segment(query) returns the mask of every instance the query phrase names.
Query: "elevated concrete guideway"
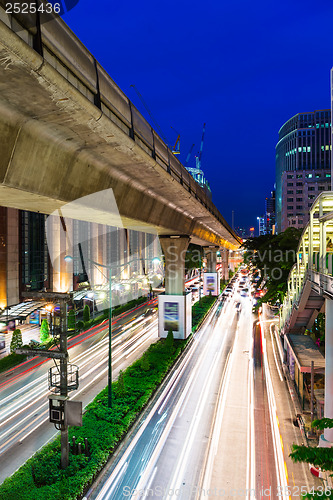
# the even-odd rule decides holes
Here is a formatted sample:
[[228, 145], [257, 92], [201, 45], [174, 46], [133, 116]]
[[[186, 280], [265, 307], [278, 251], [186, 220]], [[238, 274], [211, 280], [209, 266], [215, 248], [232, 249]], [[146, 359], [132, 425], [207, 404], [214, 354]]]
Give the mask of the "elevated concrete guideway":
[[[241, 241], [223, 218], [202, 188], [198, 185], [105, 71], [60, 18], [42, 24], [36, 29], [37, 19], [28, 25], [25, 18], [16, 19], [6, 14], [0, 5], [0, 205], [49, 214], [66, 203], [112, 187], [124, 226], [144, 231], [156, 230], [161, 235], [189, 235], [194, 243], [237, 249]], [[93, 221], [108, 224], [108, 214], [106, 210], [94, 215]], [[21, 22], [22, 29], [17, 29], [17, 21]], [[85, 221], [92, 215], [87, 211]]]

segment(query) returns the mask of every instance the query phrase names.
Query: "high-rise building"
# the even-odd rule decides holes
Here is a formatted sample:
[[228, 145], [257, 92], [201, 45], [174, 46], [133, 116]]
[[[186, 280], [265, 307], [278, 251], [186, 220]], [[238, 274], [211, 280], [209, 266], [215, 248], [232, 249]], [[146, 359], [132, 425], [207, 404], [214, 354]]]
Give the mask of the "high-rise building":
[[266, 234], [265, 219], [264, 215], [259, 217], [257, 217], [258, 225], [258, 234], [259, 236], [264, 235]]
[[297, 114], [287, 121], [279, 130], [279, 140], [276, 146], [276, 219], [278, 232], [284, 231], [288, 226], [299, 227], [304, 227], [309, 219], [309, 209], [317, 195], [323, 191], [330, 190], [331, 184], [330, 158], [331, 154], [331, 109], [325, 109], [306, 113]]
[[270, 197], [266, 197], [265, 202], [265, 226], [266, 234], [274, 234], [275, 232], [275, 190], [273, 190]]

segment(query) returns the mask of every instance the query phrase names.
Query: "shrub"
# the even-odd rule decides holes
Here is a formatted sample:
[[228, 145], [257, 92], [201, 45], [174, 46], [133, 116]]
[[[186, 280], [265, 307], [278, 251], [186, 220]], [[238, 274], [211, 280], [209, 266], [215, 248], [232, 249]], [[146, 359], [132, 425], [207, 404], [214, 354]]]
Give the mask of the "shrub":
[[84, 322], [81, 320], [77, 322], [77, 328], [79, 331], [83, 330], [84, 326]]
[[71, 309], [68, 314], [68, 330], [74, 330], [75, 328], [75, 311], [72, 309]]
[[13, 354], [15, 351], [15, 349], [22, 347], [23, 344], [21, 330], [19, 329], [15, 329], [12, 335], [12, 338], [10, 346], [10, 352]]
[[174, 342], [173, 331], [170, 329], [168, 332], [168, 334], [165, 341], [165, 346], [168, 351], [173, 352]]
[[47, 341], [49, 337], [49, 327], [47, 319], [43, 319], [41, 324], [40, 331], [40, 341], [43, 343]]
[[145, 353], [141, 358], [141, 369], [145, 372], [149, 371], [150, 369], [150, 364], [149, 359], [147, 354]]
[[88, 305], [87, 304], [84, 306], [83, 313], [83, 319], [84, 323], [86, 323], [90, 321], [90, 309]]

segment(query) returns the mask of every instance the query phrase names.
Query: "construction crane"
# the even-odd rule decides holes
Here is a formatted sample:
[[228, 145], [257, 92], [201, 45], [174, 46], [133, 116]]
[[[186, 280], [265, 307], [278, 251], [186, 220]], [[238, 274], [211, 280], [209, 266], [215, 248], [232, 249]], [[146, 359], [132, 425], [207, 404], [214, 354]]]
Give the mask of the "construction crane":
[[180, 134], [175, 128], [171, 126], [172, 129], [176, 132], [177, 136], [177, 138], [174, 147], [172, 148], [172, 152], [175, 156], [176, 155], [180, 154]]
[[172, 150], [172, 153], [175, 155], [180, 154], [180, 135], [178, 134], [175, 144]]
[[186, 167], [188, 163], [193, 149], [195, 144], [193, 143], [190, 149], [185, 162], [184, 166]]
[[201, 143], [200, 148], [200, 150], [197, 156], [196, 157], [196, 167], [197, 169], [201, 169], [201, 161], [203, 146], [205, 130], [206, 123], [204, 123], [203, 127]]

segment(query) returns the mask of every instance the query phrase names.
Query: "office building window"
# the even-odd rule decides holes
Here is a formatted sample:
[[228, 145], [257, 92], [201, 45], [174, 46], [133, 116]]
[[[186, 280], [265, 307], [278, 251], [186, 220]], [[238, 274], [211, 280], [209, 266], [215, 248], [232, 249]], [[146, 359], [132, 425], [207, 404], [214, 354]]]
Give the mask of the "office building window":
[[314, 191], [315, 189], [315, 187], [311, 186], [309, 188], [308, 186], [308, 191]]
[[287, 193], [288, 195], [293, 194], [293, 190], [288, 190]]

